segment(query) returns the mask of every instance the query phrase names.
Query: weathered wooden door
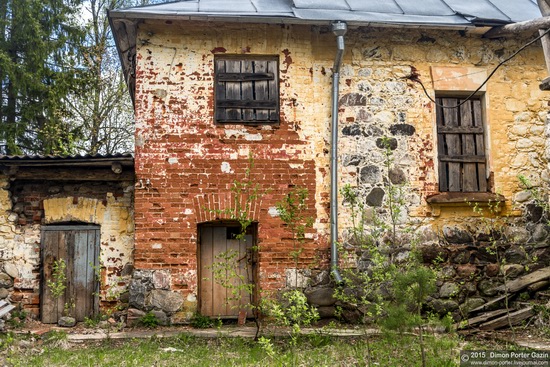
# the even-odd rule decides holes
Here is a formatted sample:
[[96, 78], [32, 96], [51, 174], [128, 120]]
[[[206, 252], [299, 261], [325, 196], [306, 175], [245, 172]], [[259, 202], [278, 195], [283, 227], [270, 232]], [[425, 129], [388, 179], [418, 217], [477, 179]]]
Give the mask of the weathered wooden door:
[[247, 234], [244, 241], [235, 239], [235, 235], [239, 233], [239, 227], [215, 226], [202, 226], [200, 232], [200, 247], [199, 251], [200, 273], [200, 313], [205, 316], [228, 318], [238, 317], [240, 310], [247, 310], [247, 306], [253, 303], [253, 287], [250, 292], [243, 288], [247, 285], [253, 285], [255, 280], [253, 261], [254, 254], [252, 250], [254, 238], [253, 234]]
[[[99, 262], [99, 254], [100, 232], [98, 226], [75, 225], [62, 225], [58, 226], [43, 226], [42, 231], [42, 242], [41, 246], [42, 264], [41, 297], [41, 318], [43, 323], [56, 323], [59, 317], [63, 316], [66, 309], [69, 315], [75, 317], [77, 321], [84, 321], [84, 317], [92, 317], [98, 314], [99, 306], [99, 281], [96, 274]], [[56, 283], [64, 283], [65, 287], [57, 298], [48, 282], [56, 282], [54, 275], [54, 265], [62, 260], [64, 264], [65, 281]]]

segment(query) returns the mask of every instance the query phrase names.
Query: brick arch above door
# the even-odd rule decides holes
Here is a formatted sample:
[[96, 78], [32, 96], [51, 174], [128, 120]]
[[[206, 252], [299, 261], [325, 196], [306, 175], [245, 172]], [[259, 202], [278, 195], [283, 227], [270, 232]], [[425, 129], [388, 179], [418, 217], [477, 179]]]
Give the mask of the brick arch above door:
[[106, 205], [100, 200], [91, 198], [71, 197], [53, 198], [44, 199], [43, 203], [44, 209], [44, 220], [45, 224], [48, 224], [64, 222], [80, 222], [96, 224], [102, 224], [106, 208]]
[[234, 220], [239, 209], [243, 210], [247, 209], [249, 219], [258, 223], [260, 216], [260, 210], [262, 202], [261, 198], [247, 200], [246, 194], [239, 197], [235, 192], [216, 192], [197, 196], [193, 200], [196, 222], [201, 223], [228, 220]]

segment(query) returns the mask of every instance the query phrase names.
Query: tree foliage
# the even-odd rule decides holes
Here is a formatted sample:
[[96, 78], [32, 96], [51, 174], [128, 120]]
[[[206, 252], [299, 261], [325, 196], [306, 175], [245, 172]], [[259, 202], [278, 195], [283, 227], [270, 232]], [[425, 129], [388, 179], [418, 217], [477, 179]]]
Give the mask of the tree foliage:
[[54, 154], [97, 153], [108, 154], [133, 150], [133, 109], [122, 74], [107, 17], [107, 10], [162, 2], [142, 0], [0, 0], [0, 142], [0, 153], [11, 154]]
[[82, 41], [84, 32], [76, 20], [81, 0], [1, 0], [0, 5], [0, 137], [5, 143], [5, 153], [10, 154], [33, 153], [67, 153], [72, 149], [73, 131], [65, 122], [68, 112], [63, 102], [63, 98], [78, 85], [81, 75], [81, 70], [78, 59], [78, 46]]
[[73, 91], [65, 99], [66, 105], [71, 112], [71, 125], [78, 129], [80, 137], [76, 145], [79, 151], [91, 154], [111, 154], [117, 152], [129, 151], [133, 149], [133, 109], [118, 60], [118, 55], [113, 42], [107, 17], [107, 9], [118, 8], [135, 4], [127, 0], [89, 0], [84, 3], [83, 13], [90, 17], [85, 25], [86, 33], [85, 39], [79, 50], [83, 66], [86, 70], [80, 90]]

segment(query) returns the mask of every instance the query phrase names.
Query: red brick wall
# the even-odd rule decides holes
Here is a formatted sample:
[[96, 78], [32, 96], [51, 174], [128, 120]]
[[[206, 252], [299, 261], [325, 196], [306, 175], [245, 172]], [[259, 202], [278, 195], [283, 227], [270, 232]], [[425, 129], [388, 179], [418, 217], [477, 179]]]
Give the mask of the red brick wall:
[[[228, 52], [230, 40], [222, 41], [214, 50], [192, 49], [188, 57], [176, 46], [176, 56], [168, 51], [172, 44], [188, 44], [189, 39], [180, 34], [163, 33], [163, 28], [153, 28], [155, 34], [149, 44], [138, 50], [136, 101], [136, 115], [137, 119], [135, 160], [137, 185], [135, 196], [136, 230], [135, 264], [138, 269], [171, 269], [173, 289], [186, 289], [194, 293], [197, 283], [197, 227], [200, 223], [218, 219], [215, 212], [205, 208], [224, 210], [231, 201], [224, 198], [231, 194], [232, 182], [244, 180], [250, 153], [255, 161], [250, 177], [264, 193], [259, 209], [250, 214], [258, 223], [258, 233], [260, 288], [271, 289], [285, 286], [284, 270], [296, 267], [290, 254], [293, 249], [290, 233], [279, 218], [267, 212], [294, 187], [307, 188], [309, 193], [308, 214], [317, 220], [318, 206], [327, 201], [327, 196], [317, 197], [317, 177], [321, 174], [308, 141], [300, 131], [299, 120], [291, 113], [296, 103], [295, 95], [289, 92], [290, 79], [286, 74], [292, 59], [287, 56], [292, 52], [282, 48], [264, 54], [281, 54], [281, 108], [280, 123], [262, 126], [249, 126], [236, 124], [216, 125], [213, 120], [213, 52]], [[305, 268], [325, 260], [328, 249], [326, 239], [311, 228], [299, 266]], [[306, 77], [310, 75], [310, 65], [300, 70]], [[142, 32], [149, 32], [146, 25]], [[209, 26], [209, 33], [216, 30]]]

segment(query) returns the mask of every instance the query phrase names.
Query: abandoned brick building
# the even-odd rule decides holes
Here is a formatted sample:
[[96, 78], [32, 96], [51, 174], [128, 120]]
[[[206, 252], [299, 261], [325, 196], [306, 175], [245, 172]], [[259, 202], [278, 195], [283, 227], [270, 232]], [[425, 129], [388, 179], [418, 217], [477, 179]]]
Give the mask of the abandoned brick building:
[[[509, 242], [505, 249], [511, 275], [520, 277], [528, 260], [531, 272], [549, 265], [548, 228], [542, 221], [534, 193], [545, 191], [549, 181], [546, 127], [549, 95], [538, 86], [547, 75], [544, 54], [539, 41], [512, 55], [539, 34], [534, 30], [492, 38], [504, 25], [541, 17], [537, 1], [523, 0], [492, 2], [488, 0], [368, 1], [241, 0], [237, 1], [190, 0], [109, 11], [109, 18], [135, 109], [136, 122], [134, 231], [133, 253], [119, 263], [133, 265], [128, 299], [132, 309], [161, 310], [174, 322], [187, 320], [196, 311], [212, 316], [234, 316], [235, 310], [225, 306], [226, 292], [211, 281], [211, 267], [218, 254], [230, 248], [238, 252], [257, 290], [268, 292], [296, 284], [307, 289], [311, 302], [331, 313], [329, 268], [337, 279], [339, 266], [361, 266], [361, 255], [339, 254], [338, 245], [349, 246], [350, 211], [339, 190], [348, 185], [359, 195], [371, 216], [388, 217], [389, 185], [403, 189], [403, 206], [396, 225], [414, 229], [426, 263], [437, 257], [444, 272], [433, 306], [453, 313], [460, 305], [479, 305], [492, 299], [500, 285], [493, 259], [484, 255], [485, 241], [478, 209], [498, 202], [499, 215], [506, 217]], [[298, 261], [293, 258], [292, 234], [279, 216], [276, 204], [297, 188], [307, 189], [306, 215], [312, 218]], [[235, 214], [243, 211], [252, 223], [244, 241], [234, 240], [239, 226]], [[247, 182], [261, 194], [252, 196], [235, 188]], [[10, 208], [4, 217], [15, 229], [23, 226], [14, 219]], [[523, 187], [518, 177], [523, 177], [533, 186]], [[411, 248], [404, 246], [395, 250], [406, 254]]]

